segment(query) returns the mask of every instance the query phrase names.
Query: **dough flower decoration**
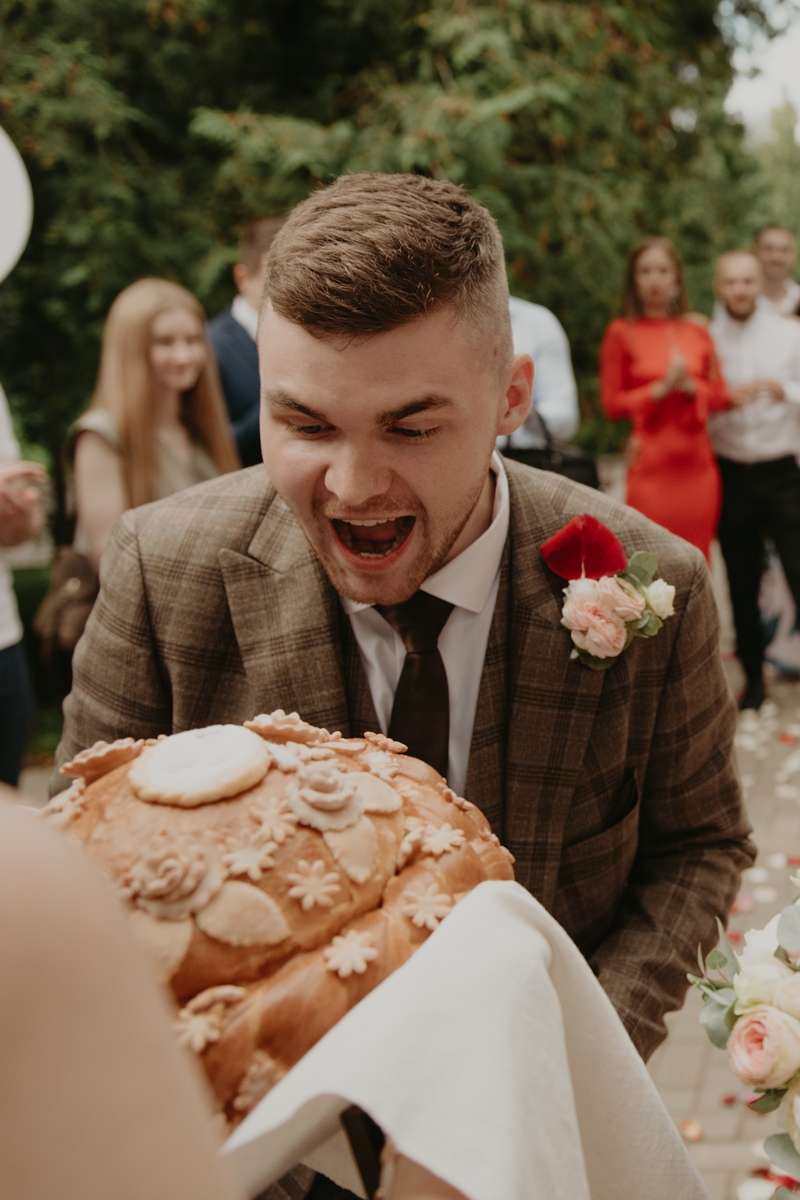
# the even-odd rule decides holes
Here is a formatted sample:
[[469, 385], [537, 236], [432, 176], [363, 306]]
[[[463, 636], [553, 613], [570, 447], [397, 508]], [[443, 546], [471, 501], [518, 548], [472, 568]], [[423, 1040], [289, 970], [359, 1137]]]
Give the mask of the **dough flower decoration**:
[[296, 777], [287, 787], [287, 797], [290, 808], [300, 823], [324, 832], [342, 830], [356, 823], [363, 814], [364, 805], [356, 790], [354, 774], [346, 774], [326, 763], [308, 765], [298, 770]]
[[230, 876], [246, 875], [254, 882], [260, 881], [265, 871], [275, 866], [274, 852], [279, 848], [274, 840], [267, 840], [263, 825], [259, 830], [238, 839], [231, 839], [228, 843], [228, 849], [221, 858]]
[[438, 857], [452, 850], [457, 849], [464, 844], [466, 837], [462, 830], [453, 828], [448, 822], [440, 826], [430, 825], [426, 826], [421, 844], [422, 854]]
[[[748, 1107], [759, 1114], [781, 1109], [786, 1132], [768, 1137], [763, 1146], [776, 1172], [800, 1183], [800, 895], [761, 930], [753, 929], [744, 934], [744, 949], [737, 955], [728, 940], [718, 919], [720, 943], [704, 960], [699, 950], [700, 975], [688, 974], [689, 981], [702, 992], [704, 1002], [700, 1019], [712, 1044], [727, 1051], [730, 1068], [746, 1087], [759, 1095]], [[800, 888], [800, 877], [791, 879]]]
[[665, 619], [674, 614], [675, 587], [662, 580], [654, 580], [658, 559], [648, 552], [638, 551], [628, 560], [622, 545], [608, 527], [587, 514], [574, 518], [540, 548], [544, 560], [554, 573], [567, 581], [561, 623], [570, 631], [573, 645], [570, 657], [596, 670], [607, 670], [636, 637], [650, 638], [660, 630]]
[[257, 1049], [254, 1053], [232, 1103], [233, 1108], [238, 1112], [245, 1114], [251, 1111], [255, 1106], [280, 1079], [286, 1072], [263, 1049]]
[[453, 899], [445, 893], [439, 892], [437, 884], [431, 883], [425, 889], [410, 893], [408, 899], [403, 907], [403, 913], [411, 919], [413, 925], [419, 928], [426, 928], [431, 931], [435, 930], [442, 919], [447, 916], [453, 905]]
[[123, 893], [134, 900], [136, 905], [157, 918], [173, 921], [180, 921], [204, 908], [220, 890], [224, 881], [224, 871], [203, 845], [187, 837], [181, 838], [162, 833], [152, 847], [137, 859], [125, 876]]
[[290, 898], [299, 900], [303, 911], [308, 911], [316, 905], [326, 909], [332, 907], [336, 896], [341, 890], [338, 872], [325, 872], [325, 864], [323, 860], [317, 860], [310, 864], [305, 860], [298, 860], [297, 871], [287, 875], [288, 881], [293, 885], [288, 892]]
[[295, 833], [298, 821], [297, 816], [291, 811], [288, 801], [284, 798], [273, 798], [261, 799], [250, 808], [249, 813], [250, 818], [259, 826], [257, 833], [266, 840], [273, 841], [279, 845], [283, 845], [287, 839]]
[[179, 1044], [199, 1055], [208, 1045], [218, 1041], [222, 1034], [224, 1014], [227, 1008], [243, 999], [247, 993], [244, 988], [232, 985], [220, 985], [205, 990], [192, 999], [179, 1012], [173, 1027]]
[[342, 979], [348, 978], [351, 974], [364, 974], [370, 961], [378, 957], [378, 952], [369, 933], [350, 930], [346, 934], [334, 937], [330, 946], [325, 948], [323, 953], [327, 970], [335, 973]]

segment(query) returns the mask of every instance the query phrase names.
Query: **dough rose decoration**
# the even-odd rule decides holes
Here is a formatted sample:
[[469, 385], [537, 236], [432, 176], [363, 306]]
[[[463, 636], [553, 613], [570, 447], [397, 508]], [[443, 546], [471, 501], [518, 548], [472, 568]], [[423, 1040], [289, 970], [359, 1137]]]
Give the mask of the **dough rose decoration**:
[[611, 530], [589, 515], [579, 515], [540, 547], [543, 558], [553, 572], [568, 581], [564, 593], [561, 624], [570, 630], [573, 643], [571, 657], [596, 670], [607, 670], [636, 637], [651, 638], [661, 629], [664, 620], [674, 613], [675, 587], [662, 580], [654, 580], [658, 559], [648, 552], [638, 551], [628, 560], [623, 547]]
[[175, 1033], [181, 1045], [200, 1060], [227, 1126], [238, 1123], [329, 1029], [415, 952], [466, 893], [483, 881], [513, 879], [511, 860], [480, 811], [450, 790], [437, 771], [407, 754], [404, 745], [379, 733], [350, 738], [303, 720], [299, 714], [276, 709], [242, 725], [226, 724], [151, 738], [99, 743], [76, 756], [66, 769], [72, 784], [43, 810], [43, 817], [83, 848], [101, 867], [127, 908], [129, 926], [176, 1005]]
[[[688, 975], [689, 981], [702, 992], [704, 1004], [700, 1019], [713, 1046], [726, 1050], [732, 1071], [748, 1088], [760, 1095], [749, 1106], [754, 1112], [765, 1113], [781, 1108], [787, 1132], [768, 1137], [763, 1145], [777, 1172], [800, 1184], [800, 895], [762, 929], [753, 929], [744, 934], [744, 949], [740, 955], [733, 950], [718, 919], [720, 942], [704, 961], [698, 949], [700, 976]], [[800, 873], [791, 880], [800, 889]], [[781, 1188], [775, 1196], [793, 1194]]]

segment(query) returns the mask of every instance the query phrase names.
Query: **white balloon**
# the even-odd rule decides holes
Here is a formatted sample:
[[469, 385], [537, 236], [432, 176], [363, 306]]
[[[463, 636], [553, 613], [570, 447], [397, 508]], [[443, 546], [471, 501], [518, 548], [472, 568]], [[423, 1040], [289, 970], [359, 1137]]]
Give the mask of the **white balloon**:
[[33, 214], [33, 197], [29, 177], [21, 156], [5, 131], [0, 127], [0, 283], [10, 273], [20, 257], [29, 239]]

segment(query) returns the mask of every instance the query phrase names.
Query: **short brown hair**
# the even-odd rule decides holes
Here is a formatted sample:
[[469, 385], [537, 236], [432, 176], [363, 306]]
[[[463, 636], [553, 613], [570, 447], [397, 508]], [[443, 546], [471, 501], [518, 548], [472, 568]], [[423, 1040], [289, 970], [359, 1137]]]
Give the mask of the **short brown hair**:
[[340, 177], [334, 183], [313, 193], [293, 210], [267, 256], [264, 294], [279, 315], [322, 337], [338, 335], [365, 336], [392, 330], [445, 306], [485, 327], [494, 335], [495, 352], [509, 362], [512, 355], [507, 283], [502, 242], [494, 217], [457, 185], [416, 175], [364, 173]]
[[649, 237], [644, 239], [633, 248], [628, 257], [625, 279], [619, 313], [622, 318], [635, 319], [643, 315], [642, 304], [637, 291], [635, 279], [635, 270], [639, 257], [646, 251], [653, 248], [659, 248], [666, 252], [674, 265], [677, 277], [677, 293], [671, 302], [671, 316], [683, 316], [688, 312], [689, 306], [682, 259], [677, 249], [671, 241], [664, 237]]
[[285, 218], [263, 218], [251, 222], [243, 228], [240, 239], [238, 261], [244, 265], [250, 275], [254, 275], [260, 271], [263, 258], [278, 233], [285, 223]]

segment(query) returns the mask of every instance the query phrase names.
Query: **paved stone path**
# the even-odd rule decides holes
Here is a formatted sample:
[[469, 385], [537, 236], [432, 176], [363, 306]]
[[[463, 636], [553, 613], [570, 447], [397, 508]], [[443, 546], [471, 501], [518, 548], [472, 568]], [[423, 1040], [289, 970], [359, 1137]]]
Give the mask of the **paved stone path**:
[[[702, 1129], [702, 1139], [689, 1145], [690, 1153], [703, 1177], [712, 1200], [771, 1200], [775, 1185], [752, 1173], [767, 1165], [760, 1146], [764, 1138], [779, 1130], [779, 1114], [752, 1114], [741, 1098], [747, 1092], [727, 1067], [726, 1055], [709, 1043], [698, 1019], [703, 1000], [695, 989], [691, 989], [682, 1011], [668, 1017], [669, 1037], [651, 1059], [649, 1070], [674, 1121], [695, 1120]], [[797, 894], [788, 877], [798, 869], [786, 859], [800, 855], [800, 682], [778, 681], [769, 684], [770, 702], [758, 714], [741, 714], [737, 748], [748, 808], [759, 853], [756, 867], [746, 874], [729, 928], [734, 935], [763, 926]]]

